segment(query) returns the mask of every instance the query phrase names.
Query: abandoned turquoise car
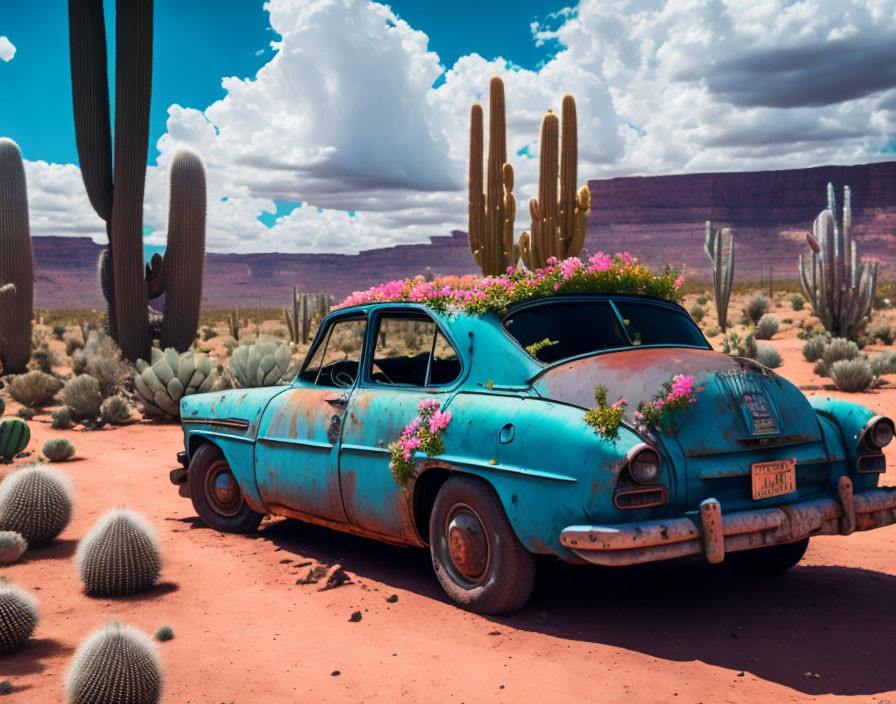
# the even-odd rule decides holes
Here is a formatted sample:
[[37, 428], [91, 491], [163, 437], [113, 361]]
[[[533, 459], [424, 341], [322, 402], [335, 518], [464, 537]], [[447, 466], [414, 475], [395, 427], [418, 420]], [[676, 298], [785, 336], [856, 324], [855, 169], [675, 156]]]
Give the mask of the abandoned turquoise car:
[[861, 406], [825, 397], [806, 398], [795, 386], [756, 362], [715, 352], [686, 312], [676, 303], [640, 295], [588, 294], [553, 296], [514, 305], [502, 313], [440, 312], [420, 302], [372, 303], [338, 309], [323, 320], [298, 376], [288, 385], [188, 396], [181, 403], [185, 450], [171, 478], [207, 525], [220, 531], [254, 531], [264, 514], [284, 515], [404, 546], [428, 546], [437, 578], [450, 598], [465, 609], [492, 614], [512, 612], [526, 603], [533, 586], [537, 554], [574, 562], [621, 566], [699, 554], [747, 575], [781, 573], [801, 560], [811, 536], [849, 533], [896, 524], [896, 488], [877, 488], [887, 464], [882, 450], [894, 436], [894, 423]]

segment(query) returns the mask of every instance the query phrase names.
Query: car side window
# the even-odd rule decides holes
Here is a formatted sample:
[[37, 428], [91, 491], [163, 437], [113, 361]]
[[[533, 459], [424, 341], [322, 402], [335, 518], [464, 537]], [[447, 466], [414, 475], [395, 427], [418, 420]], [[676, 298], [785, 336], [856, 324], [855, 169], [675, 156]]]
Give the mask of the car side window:
[[434, 321], [425, 315], [384, 315], [379, 318], [374, 356], [371, 368], [371, 381], [377, 384], [414, 386], [420, 387], [450, 383], [460, 374], [461, 366], [457, 354], [439, 330]]
[[367, 323], [366, 319], [335, 320], [329, 327], [323, 339], [299, 375], [300, 378], [319, 386], [345, 388], [353, 386], [358, 373]]

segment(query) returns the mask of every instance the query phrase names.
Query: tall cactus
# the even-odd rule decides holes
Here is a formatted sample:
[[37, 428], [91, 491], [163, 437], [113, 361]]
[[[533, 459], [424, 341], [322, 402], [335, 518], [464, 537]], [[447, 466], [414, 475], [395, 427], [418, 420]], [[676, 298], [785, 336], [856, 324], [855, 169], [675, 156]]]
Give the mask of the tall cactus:
[[[727, 314], [733, 278], [735, 251], [734, 232], [729, 228], [724, 228], [717, 230], [712, 229], [711, 221], [707, 220], [705, 224], [705, 234], [704, 251], [712, 262], [714, 296], [719, 325], [723, 333], [727, 327]], [[727, 258], [723, 254], [723, 250], [727, 250]]]
[[507, 267], [515, 265], [519, 257], [518, 249], [513, 242], [513, 234], [516, 206], [513, 194], [513, 168], [506, 160], [506, 134], [504, 88], [501, 78], [496, 76], [490, 80], [489, 129], [489, 152], [487, 168], [487, 191], [483, 193], [483, 118], [482, 107], [477, 102], [471, 108], [468, 227], [470, 249], [477, 264], [485, 275], [499, 275], [506, 272]]
[[871, 311], [877, 283], [878, 264], [865, 261], [859, 263], [856, 244], [850, 235], [852, 219], [851, 204], [851, 192], [849, 186], [844, 186], [844, 202], [841, 227], [837, 225], [835, 194], [833, 186], [830, 182], [827, 187], [827, 209], [821, 212], [814, 222], [812, 235], [806, 235], [811, 251], [811, 265], [800, 253], [799, 260], [800, 281], [815, 314], [829, 332], [838, 337], [852, 338], [858, 335]]
[[[562, 134], [557, 116], [549, 109], [542, 120], [539, 186], [539, 197], [530, 199], [530, 213], [532, 220], [531, 234], [523, 233], [520, 238], [520, 252], [527, 268], [534, 269], [543, 266], [548, 258], [555, 257], [560, 260], [579, 255], [584, 244], [588, 214], [590, 210], [590, 191], [586, 185], [575, 191], [577, 176], [577, 121], [574, 97], [566, 93], [562, 100]], [[560, 151], [558, 166], [558, 140], [562, 140]], [[558, 198], [558, 175], [560, 193]]]
[[34, 275], [32, 245], [30, 237], [26, 181], [20, 150], [15, 142], [6, 138], [0, 138], [0, 283], [3, 293], [0, 297], [0, 373], [24, 373], [31, 353], [31, 332], [33, 309], [33, 287]]
[[77, 145], [82, 175], [91, 205], [105, 222], [110, 245], [101, 266], [101, 279], [109, 307], [109, 330], [118, 342], [124, 356], [133, 361], [148, 357], [152, 330], [147, 301], [167, 291], [164, 308], [166, 316], [159, 333], [163, 346], [172, 345], [184, 350], [192, 343], [196, 329], [204, 259], [205, 199], [205, 179], [200, 159], [193, 153], [177, 153], [171, 165], [171, 201], [169, 211], [169, 249], [163, 259], [156, 257], [144, 276], [143, 245], [143, 203], [148, 141], [152, 70], [153, 0], [118, 0], [116, 4], [116, 50], [114, 156], [110, 121], [103, 0], [69, 0], [70, 49], [73, 104]]

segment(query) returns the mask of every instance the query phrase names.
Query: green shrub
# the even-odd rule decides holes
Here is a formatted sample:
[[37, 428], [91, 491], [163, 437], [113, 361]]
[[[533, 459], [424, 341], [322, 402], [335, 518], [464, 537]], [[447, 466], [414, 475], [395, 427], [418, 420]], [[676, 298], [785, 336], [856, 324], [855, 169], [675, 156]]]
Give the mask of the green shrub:
[[693, 320], [698, 324], [702, 321], [706, 314], [705, 310], [702, 306], [698, 305], [694, 305], [689, 309], [689, 313]]
[[63, 407], [52, 412], [51, 417], [52, 421], [51, 428], [57, 430], [63, 430], [70, 429], [73, 425], [70, 412], [67, 407]]
[[61, 462], [70, 459], [75, 453], [75, 448], [66, 438], [53, 438], [46, 441], [42, 448], [42, 452], [47, 459], [52, 462]]
[[755, 292], [751, 297], [746, 310], [746, 314], [750, 321], [755, 324], [767, 313], [770, 306], [770, 300], [763, 292]]
[[875, 378], [870, 364], [865, 358], [854, 358], [852, 359], [842, 359], [835, 362], [830, 366], [830, 376], [839, 390], [846, 392], [858, 392], [868, 390]]
[[122, 389], [124, 381], [130, 375], [130, 368], [119, 357], [102, 355], [96, 355], [88, 361], [87, 369], [89, 374], [97, 380], [101, 396], [105, 399], [118, 394]]
[[891, 351], [875, 356], [869, 360], [873, 373], [877, 378], [883, 375], [896, 373], [896, 351]]
[[87, 374], [80, 374], [67, 382], [63, 388], [62, 393], [63, 400], [68, 407], [72, 420], [94, 420], [100, 416], [103, 399], [100, 390], [100, 386], [96, 379]]
[[721, 349], [723, 353], [747, 358], [755, 359], [757, 352], [755, 339], [755, 335], [752, 331], [743, 339], [735, 332], [733, 331], [726, 335], [721, 344]]
[[31, 357], [27, 366], [29, 370], [35, 370], [50, 374], [57, 363], [56, 355], [49, 348], [47, 332], [39, 331], [34, 334], [32, 345]]
[[889, 345], [893, 344], [894, 338], [893, 331], [890, 325], [882, 321], [869, 326], [867, 330], [867, 336], [871, 342], [875, 342], [879, 339], [884, 345]]
[[164, 642], [172, 640], [174, 636], [173, 630], [169, 626], [165, 625], [158, 628], [155, 634], [156, 640], [160, 642]]
[[782, 357], [775, 346], [770, 344], [757, 345], [756, 361], [764, 366], [773, 369], [780, 367], [783, 363]]
[[7, 385], [11, 397], [24, 406], [32, 408], [38, 408], [50, 402], [63, 386], [62, 382], [52, 375], [39, 371], [31, 371], [24, 374], [12, 377]]
[[779, 321], [776, 315], [770, 314], [765, 314], [760, 319], [756, 325], [755, 332], [756, 339], [769, 340], [779, 331]]
[[802, 353], [805, 359], [810, 362], [815, 362], [821, 359], [823, 353], [828, 341], [822, 336], [816, 336], [818, 335], [807, 338], [802, 348]]
[[59, 325], [55, 325], [52, 327], [52, 331], [54, 338], [61, 341], [63, 337], [66, 332], [65, 326]]
[[697, 304], [698, 304], [702, 306], [707, 304], [708, 300], [707, 296], [704, 295], [700, 295], [696, 300]]
[[25, 406], [22, 407], [17, 410], [17, 416], [22, 419], [28, 421], [32, 420], [35, 415], [35, 409]]
[[720, 329], [717, 327], [711, 327], [704, 330], [704, 335], [708, 338], [714, 337], [720, 333]]
[[802, 296], [798, 294], [793, 294], [790, 299], [791, 304], [794, 311], [799, 311], [803, 309], [805, 304], [805, 300]]
[[68, 337], [65, 342], [65, 352], [67, 356], [71, 357], [76, 350], [83, 349], [83, 342], [79, 338], [73, 337]]
[[207, 341], [217, 336], [217, 332], [214, 328], [208, 327], [203, 327], [201, 332], [201, 336], [203, 341]]
[[127, 399], [121, 395], [116, 395], [105, 399], [101, 407], [101, 417], [103, 422], [115, 425], [123, 423], [129, 419], [131, 415], [131, 409]]
[[825, 347], [821, 359], [816, 363], [815, 372], [821, 376], [829, 376], [829, 372], [833, 364], [842, 360], [850, 360], [858, 358], [861, 354], [859, 349], [855, 342], [842, 338], [833, 338]]

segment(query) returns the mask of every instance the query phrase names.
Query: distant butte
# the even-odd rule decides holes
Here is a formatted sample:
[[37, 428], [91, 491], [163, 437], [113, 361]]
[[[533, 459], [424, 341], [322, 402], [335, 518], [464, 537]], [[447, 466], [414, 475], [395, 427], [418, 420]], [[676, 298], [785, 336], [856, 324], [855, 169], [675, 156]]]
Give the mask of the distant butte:
[[[852, 187], [853, 227], [860, 255], [881, 260], [883, 278], [896, 278], [896, 161], [854, 166], [829, 166], [792, 170], [618, 178], [589, 181], [593, 200], [585, 246], [590, 252], [627, 250], [653, 269], [668, 263], [683, 269], [689, 277], [709, 279], [709, 262], [702, 250], [705, 220], [735, 228], [738, 245], [735, 278], [758, 280], [761, 266], [766, 276], [771, 265], [776, 279], [795, 279], [797, 255], [806, 250], [804, 236], [816, 215], [826, 206], [826, 183], [833, 182], [837, 190], [838, 210], [842, 205], [842, 185]], [[256, 305], [258, 298], [265, 307], [286, 305], [295, 284], [303, 291], [328, 291], [338, 298], [384, 281], [423, 272], [428, 265], [437, 273], [476, 273], [465, 233], [456, 231], [449, 235], [432, 237], [429, 243], [368, 250], [355, 255], [327, 254], [208, 254], [206, 263], [203, 307], [209, 309]], [[98, 285], [97, 260], [102, 247], [85, 238], [47, 236], [33, 238], [36, 271], [35, 308], [101, 308], [105, 306]]]

